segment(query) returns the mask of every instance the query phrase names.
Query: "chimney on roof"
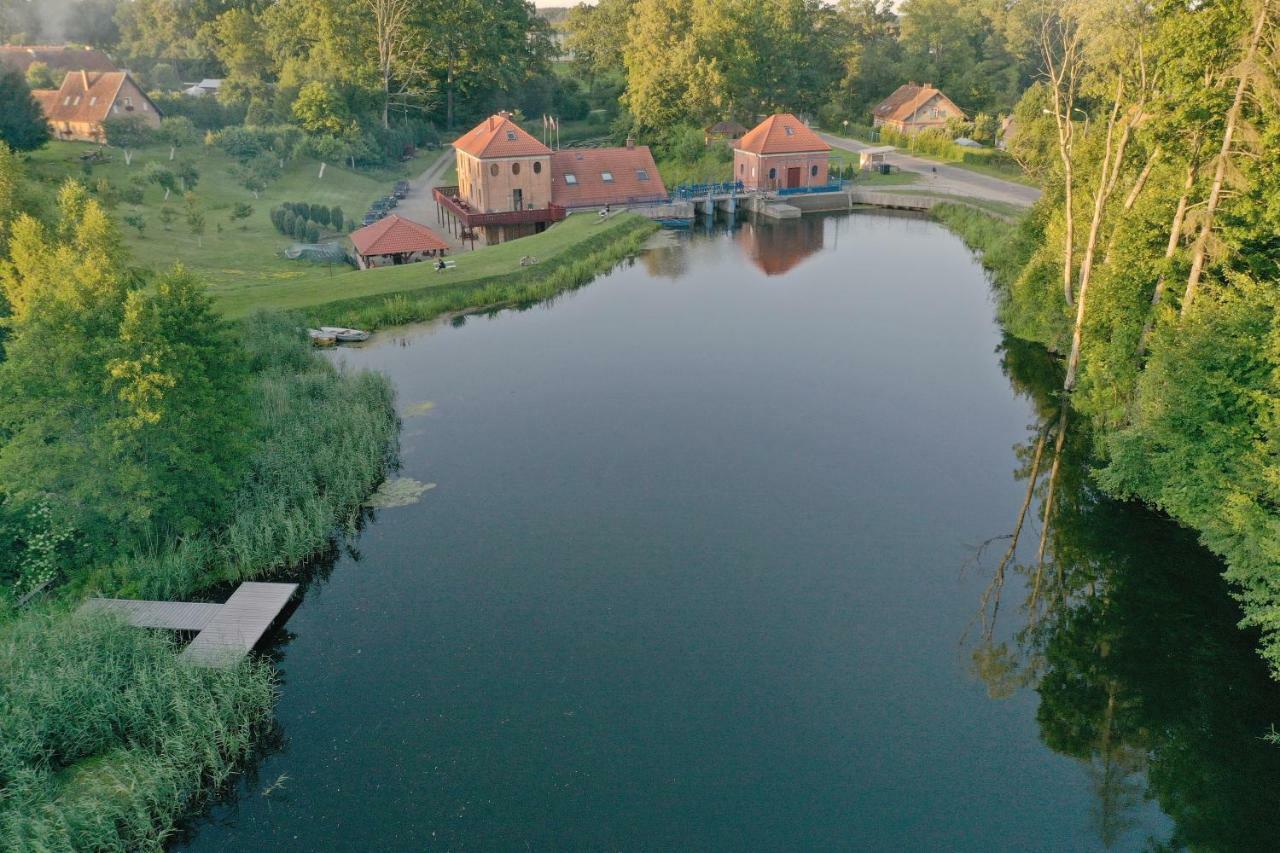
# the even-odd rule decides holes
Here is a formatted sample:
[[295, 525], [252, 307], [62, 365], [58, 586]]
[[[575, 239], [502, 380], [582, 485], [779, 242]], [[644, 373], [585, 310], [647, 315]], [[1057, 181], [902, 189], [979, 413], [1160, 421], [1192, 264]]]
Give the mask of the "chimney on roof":
[[636, 143], [634, 137], [629, 135], [626, 139], [625, 143], [625, 147], [630, 150], [635, 148]]
[[83, 85], [86, 92], [89, 88], [89, 80], [87, 74], [87, 70], [81, 68], [81, 73]]

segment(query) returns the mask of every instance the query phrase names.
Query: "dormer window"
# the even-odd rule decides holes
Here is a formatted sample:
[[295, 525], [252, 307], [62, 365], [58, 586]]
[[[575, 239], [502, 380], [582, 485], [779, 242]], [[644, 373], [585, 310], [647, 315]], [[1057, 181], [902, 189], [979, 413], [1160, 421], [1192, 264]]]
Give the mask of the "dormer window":
[[98, 97], [95, 96], [91, 97], [89, 102], [89, 106], [93, 106], [96, 105], [97, 98]]
[[793, 127], [788, 125], [784, 125], [784, 129], [786, 136], [790, 136], [794, 135], [794, 131]]
[[576, 174], [572, 173], [565, 173], [564, 178], [566, 184], [572, 186], [577, 184], [578, 182]]
[[75, 96], [72, 105], [75, 106], [79, 105], [81, 98], [80, 96]]
[[515, 131], [509, 130], [507, 133], [507, 139], [510, 141], [514, 141], [517, 139], [517, 135]]
[[601, 178], [603, 182], [608, 183], [613, 182], [614, 178], [611, 172], [606, 171], [601, 173]]
[[63, 105], [68, 107], [71, 103], [71, 96], [65, 96], [64, 98]]

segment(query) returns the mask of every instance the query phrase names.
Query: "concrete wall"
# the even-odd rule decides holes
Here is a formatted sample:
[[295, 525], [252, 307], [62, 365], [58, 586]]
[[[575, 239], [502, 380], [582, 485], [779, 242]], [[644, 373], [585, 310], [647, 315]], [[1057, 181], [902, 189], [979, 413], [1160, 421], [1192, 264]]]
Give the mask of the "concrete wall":
[[520, 189], [523, 194], [523, 209], [544, 209], [551, 203], [551, 177], [550, 158], [546, 156], [511, 158], [480, 159], [462, 151], [456, 151], [456, 164], [459, 183], [459, 195], [478, 211], [486, 213], [513, 211], [513, 190]]
[[828, 152], [782, 155], [761, 155], [735, 149], [733, 172], [734, 180], [742, 181], [746, 189], [769, 191], [787, 187], [787, 169], [800, 168], [799, 187], [822, 185], [828, 183], [829, 156]]

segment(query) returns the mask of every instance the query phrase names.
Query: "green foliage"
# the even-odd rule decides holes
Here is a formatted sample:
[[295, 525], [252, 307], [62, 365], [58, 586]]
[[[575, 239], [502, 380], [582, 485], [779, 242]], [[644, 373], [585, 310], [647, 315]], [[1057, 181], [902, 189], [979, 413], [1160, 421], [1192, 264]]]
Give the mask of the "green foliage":
[[129, 114], [121, 116], [112, 116], [101, 122], [108, 144], [126, 151], [126, 161], [131, 150], [152, 143], [156, 138], [156, 131], [152, 129], [141, 115]]
[[147, 74], [147, 78], [152, 87], [163, 92], [170, 92], [181, 88], [180, 79], [173, 65], [168, 63], [156, 63]]
[[309, 243], [315, 243], [319, 242], [320, 236], [319, 226], [314, 222], [309, 222], [306, 226], [303, 239]]
[[164, 228], [168, 231], [176, 217], [176, 213], [171, 206], [162, 206], [158, 214]]
[[228, 339], [200, 285], [182, 270], [158, 278], [147, 287], [125, 265], [114, 229], [99, 205], [73, 184], [61, 193], [59, 219], [51, 230], [25, 215], [13, 225], [13, 262], [3, 272], [4, 293], [12, 311], [11, 335], [0, 370], [0, 418], [7, 440], [0, 452], [0, 489], [19, 507], [48, 502], [58, 523], [67, 522], [93, 542], [100, 556], [116, 555], [146, 539], [195, 530], [216, 520], [242, 460], [243, 417], [236, 402], [243, 393], [243, 376], [228, 351]]
[[274, 677], [268, 664], [248, 662], [227, 670], [190, 667], [177, 660], [172, 639], [108, 619], [52, 615], [29, 615], [0, 628], [0, 752], [0, 847], [11, 850], [158, 849], [175, 819], [193, 806], [204, 792], [225, 782], [250, 752], [257, 733], [268, 720], [275, 693]]
[[54, 75], [46, 63], [39, 61], [35, 61], [28, 66], [25, 76], [26, 81], [30, 89], [58, 89], [62, 80], [55, 80]]
[[253, 214], [254, 210], [252, 206], [244, 202], [240, 202], [233, 205], [228, 217], [232, 223], [245, 220]]
[[5, 67], [0, 72], [0, 141], [15, 151], [28, 151], [43, 147], [51, 137], [42, 109], [31, 94], [31, 89], [22, 73], [10, 67]]
[[344, 224], [344, 215], [340, 206], [333, 206], [330, 211], [330, 223], [333, 229], [337, 231], [342, 231]]
[[136, 230], [139, 236], [143, 235], [146, 225], [146, 219], [140, 214], [134, 213], [123, 216], [123, 222]]

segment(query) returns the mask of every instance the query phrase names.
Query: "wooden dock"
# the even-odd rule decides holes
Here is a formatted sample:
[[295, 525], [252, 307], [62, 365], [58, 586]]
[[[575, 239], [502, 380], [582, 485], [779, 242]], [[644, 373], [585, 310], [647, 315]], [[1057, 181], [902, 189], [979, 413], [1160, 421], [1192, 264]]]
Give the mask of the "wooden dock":
[[223, 604], [90, 598], [79, 610], [88, 613], [109, 612], [117, 614], [130, 624], [141, 627], [199, 632], [179, 657], [198, 666], [221, 668], [233, 665], [249, 653], [287, 604], [297, 588], [296, 584], [248, 582], [241, 584]]

